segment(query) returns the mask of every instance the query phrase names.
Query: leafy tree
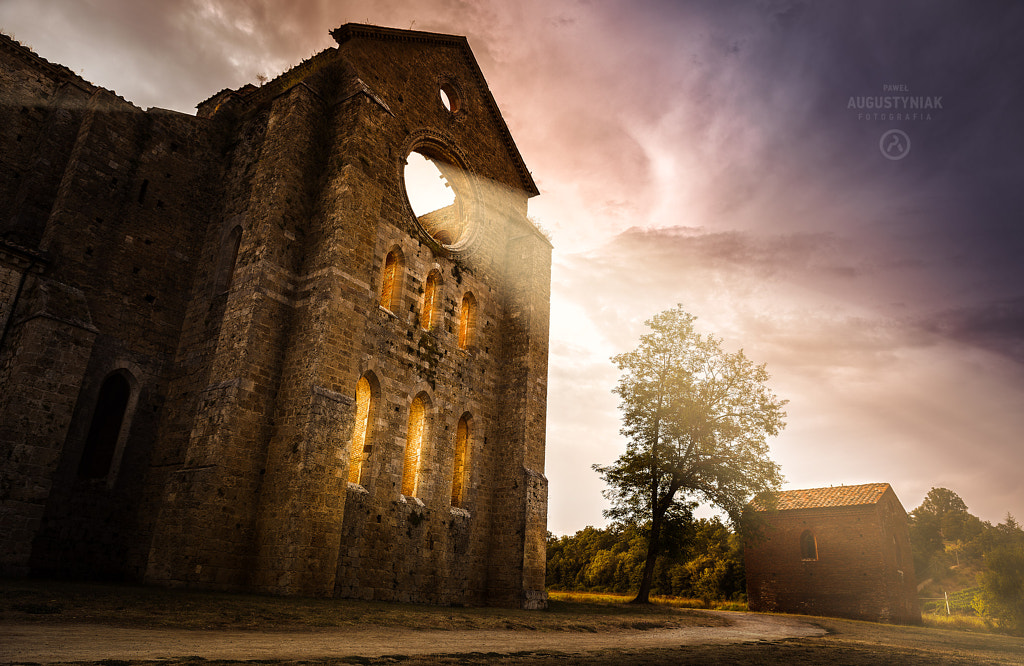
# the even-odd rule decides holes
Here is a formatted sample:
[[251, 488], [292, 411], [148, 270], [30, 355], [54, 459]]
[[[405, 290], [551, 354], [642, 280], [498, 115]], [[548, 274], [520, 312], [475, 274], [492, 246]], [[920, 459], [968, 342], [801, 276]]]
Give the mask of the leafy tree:
[[1001, 627], [1015, 633], [1024, 633], [1024, 539], [1018, 543], [1002, 545], [984, 555], [986, 569], [981, 576], [981, 602], [978, 609], [996, 618]]
[[954, 563], [963, 555], [974, 557], [980, 556], [982, 550], [980, 538], [987, 528], [979, 518], [969, 513], [967, 505], [957, 493], [946, 488], [933, 487], [920, 505], [909, 514], [909, 528], [916, 573], [920, 579], [940, 575], [948, 565]]
[[946, 488], [932, 488], [926, 496], [921, 505], [913, 512], [916, 519], [933, 524], [933, 528], [937, 530], [942, 539], [948, 541], [967, 541], [981, 532], [981, 521], [970, 513], [966, 504], [958, 494]]
[[740, 351], [731, 354], [722, 350], [721, 340], [695, 332], [694, 317], [679, 306], [661, 313], [645, 323], [652, 331], [642, 337], [637, 349], [611, 359], [624, 372], [613, 392], [619, 395], [623, 426], [620, 431], [627, 439], [627, 450], [610, 466], [593, 465], [610, 487], [603, 493], [613, 504], [604, 514], [617, 521], [645, 527], [648, 549], [635, 603], [648, 603], [665, 529], [691, 520], [691, 510], [701, 499], [726, 511], [734, 525], [739, 525], [744, 505], [753, 494], [777, 489], [782, 480], [778, 466], [768, 457], [767, 437], [776, 435], [784, 426], [783, 404], [766, 385], [768, 375], [764, 365], [755, 365]]

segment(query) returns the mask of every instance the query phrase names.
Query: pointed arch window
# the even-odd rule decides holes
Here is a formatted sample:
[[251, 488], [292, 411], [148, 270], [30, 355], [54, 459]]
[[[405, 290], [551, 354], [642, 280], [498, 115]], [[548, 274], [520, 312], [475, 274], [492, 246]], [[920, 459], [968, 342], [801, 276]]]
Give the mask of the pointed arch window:
[[475, 334], [477, 310], [476, 300], [472, 293], [467, 292], [463, 297], [460, 309], [458, 336], [458, 347], [465, 350], [475, 343]]
[[381, 295], [381, 305], [392, 312], [396, 311], [399, 304], [402, 283], [404, 259], [400, 250], [395, 248], [388, 253], [385, 259], [382, 278]]
[[461, 507], [464, 503], [465, 486], [468, 475], [468, 454], [470, 449], [472, 432], [472, 419], [469, 413], [465, 413], [459, 420], [456, 432], [455, 450], [451, 500], [451, 505], [456, 508]]
[[111, 471], [121, 442], [125, 419], [132, 393], [131, 384], [123, 372], [114, 372], [104, 380], [97, 395], [97, 399], [82, 455], [80, 459], [77, 474], [80, 479], [100, 479], [107, 478]]
[[372, 451], [372, 424], [374, 416], [376, 399], [375, 390], [368, 377], [364, 375], [357, 384], [356, 391], [356, 413], [350, 450], [349, 471], [348, 482], [362, 484], [366, 481], [367, 461]]
[[419, 485], [424, 443], [426, 438], [427, 424], [427, 412], [428, 408], [427, 399], [424, 394], [420, 394], [413, 401], [411, 406], [408, 427], [407, 441], [404, 458], [402, 481], [402, 494], [408, 497], [416, 497], [419, 491]]
[[810, 530], [805, 530], [800, 537], [800, 542], [801, 560], [817, 560], [818, 558], [816, 543], [816, 540], [813, 534]]
[[424, 293], [422, 307], [420, 315], [420, 327], [425, 330], [432, 330], [436, 322], [439, 297], [440, 276], [437, 270], [429, 272], [424, 285]]

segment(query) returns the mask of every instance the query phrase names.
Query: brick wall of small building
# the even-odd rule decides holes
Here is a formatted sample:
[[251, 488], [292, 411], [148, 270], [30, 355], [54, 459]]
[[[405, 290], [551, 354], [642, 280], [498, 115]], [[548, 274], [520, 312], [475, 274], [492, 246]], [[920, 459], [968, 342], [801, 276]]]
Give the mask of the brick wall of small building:
[[[917, 623], [920, 617], [905, 513], [890, 488], [878, 504], [778, 511], [767, 515], [768, 524], [760, 538], [747, 544], [744, 552], [749, 606], [752, 610], [786, 612], [845, 617], [888, 622]], [[817, 547], [817, 560], [802, 559], [801, 536], [806, 529], [813, 534]]]

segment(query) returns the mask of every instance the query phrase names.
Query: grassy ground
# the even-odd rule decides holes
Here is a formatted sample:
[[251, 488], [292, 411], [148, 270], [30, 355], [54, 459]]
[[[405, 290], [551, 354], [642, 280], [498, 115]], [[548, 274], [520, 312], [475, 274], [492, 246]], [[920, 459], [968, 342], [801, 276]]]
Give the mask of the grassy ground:
[[672, 605], [633, 606], [622, 603], [621, 597], [553, 598], [544, 612], [499, 608], [458, 608], [332, 599], [306, 599], [176, 590], [147, 587], [25, 580], [0, 580], [0, 622], [76, 622], [152, 628], [285, 630], [369, 625], [415, 629], [507, 629], [596, 632], [617, 629], [647, 629], [692, 626], [720, 626], [725, 621]]
[[[747, 603], [743, 602], [713, 600], [708, 602], [698, 599], [675, 597], [652, 596], [651, 601], [658, 605], [679, 608], [702, 609], [737, 611], [748, 611]], [[608, 604], [625, 604], [632, 600], [634, 595], [627, 594], [580, 592], [552, 591], [548, 593], [550, 600], [555, 601]]]
[[[0, 623], [41, 623], [84, 622], [140, 627], [223, 628], [284, 631], [298, 629], [368, 625], [414, 629], [504, 629], [573, 632], [591, 632], [685, 626], [712, 626], [725, 620], [665, 603], [643, 606], [626, 605], [618, 595], [554, 595], [548, 611], [524, 611], [483, 608], [451, 608], [337, 600], [318, 600], [191, 592], [124, 586], [0, 580]], [[825, 637], [732, 645], [698, 645], [673, 648], [636, 650], [629, 647], [628, 634], [624, 634], [622, 648], [576, 657], [556, 652], [529, 652], [507, 655], [475, 653], [436, 657], [346, 658], [307, 662], [314, 664], [548, 664], [590, 664], [616, 666], [639, 664], [828, 664], [832, 666], [862, 666], [868, 664], [945, 664], [959, 666], [982, 664], [1024, 664], [1024, 639], [927, 627], [905, 627], [827, 618], [803, 618], [829, 631]], [[160, 666], [218, 666], [232, 662], [207, 661], [198, 657], [179, 660], [160, 660]], [[136, 666], [146, 662], [96, 661], [105, 666]]]
[[987, 633], [997, 633], [993, 622], [982, 617], [967, 615], [955, 615], [935, 614], [926, 613], [921, 615], [924, 626], [946, 629]]

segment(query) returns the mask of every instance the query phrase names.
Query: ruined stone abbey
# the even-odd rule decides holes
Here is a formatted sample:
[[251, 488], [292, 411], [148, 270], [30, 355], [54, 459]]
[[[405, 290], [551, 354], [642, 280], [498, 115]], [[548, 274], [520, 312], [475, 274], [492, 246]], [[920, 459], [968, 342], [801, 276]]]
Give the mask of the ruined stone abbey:
[[[347, 24], [331, 32], [338, 43], [263, 85], [221, 91], [199, 105], [196, 116], [135, 106], [0, 35], [0, 558], [0, 573], [142, 581], [160, 585], [449, 604], [544, 605], [547, 480], [543, 477], [551, 244], [526, 217], [528, 199], [538, 193], [464, 37]], [[431, 169], [451, 199], [433, 210], [417, 211], [408, 170], [414, 157]]]

